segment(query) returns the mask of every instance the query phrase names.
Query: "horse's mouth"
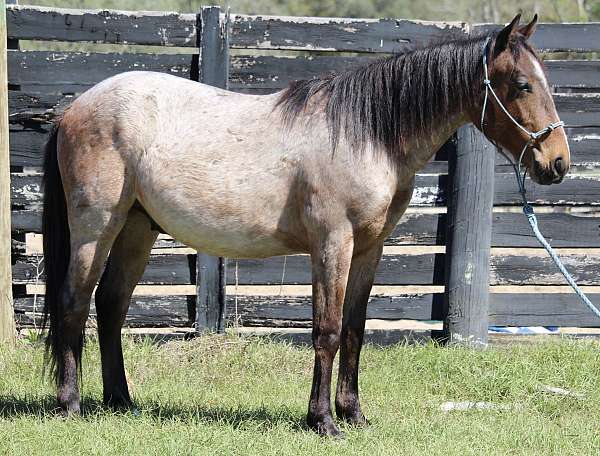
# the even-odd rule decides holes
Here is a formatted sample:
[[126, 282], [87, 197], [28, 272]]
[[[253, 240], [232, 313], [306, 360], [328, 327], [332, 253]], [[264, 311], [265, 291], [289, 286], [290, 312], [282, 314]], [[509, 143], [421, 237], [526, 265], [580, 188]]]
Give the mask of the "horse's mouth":
[[564, 175], [559, 175], [555, 172], [549, 171], [544, 170], [538, 163], [539, 162], [534, 162], [533, 166], [530, 169], [530, 176], [533, 181], [538, 184], [543, 185], [547, 185], [558, 184], [562, 182], [564, 178]]
[[535, 182], [541, 185], [549, 185], [561, 183], [568, 171], [568, 168], [558, 170], [553, 167], [544, 156], [543, 152], [537, 147], [532, 147], [533, 159], [528, 169], [531, 179]]

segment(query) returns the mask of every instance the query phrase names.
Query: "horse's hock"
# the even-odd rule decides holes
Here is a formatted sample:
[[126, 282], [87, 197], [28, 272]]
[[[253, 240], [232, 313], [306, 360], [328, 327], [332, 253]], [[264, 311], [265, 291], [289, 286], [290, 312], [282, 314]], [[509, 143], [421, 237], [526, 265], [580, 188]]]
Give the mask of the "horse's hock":
[[[190, 78], [244, 93], [265, 94], [283, 89], [290, 81], [342, 70], [388, 53], [407, 50], [440, 39], [487, 31], [498, 26], [457, 23], [432, 23], [403, 20], [369, 20], [247, 16], [231, 14], [228, 18], [216, 8], [206, 8], [200, 14], [148, 13], [73, 10], [23, 6], [7, 6], [11, 205], [12, 269], [15, 316], [18, 326], [38, 325], [43, 304], [44, 267], [41, 257], [41, 181], [42, 149], [54, 117], [81, 92], [109, 76], [129, 70], [149, 70]], [[480, 136], [466, 129], [439, 151], [418, 177], [410, 208], [387, 241], [368, 309], [368, 318], [380, 320], [425, 320], [429, 329], [431, 321], [442, 321], [449, 308], [444, 303], [444, 286], [451, 282], [450, 313], [461, 317], [448, 323], [454, 332], [484, 340], [488, 324], [531, 326], [600, 326], [599, 321], [584, 307], [538, 245], [520, 211], [520, 201], [511, 168], [499, 157], [476, 162], [486, 150]], [[219, 260], [195, 252], [166, 235], [160, 236], [130, 307], [127, 323], [131, 326], [190, 326], [198, 320], [199, 328], [220, 329], [224, 320], [246, 326], [309, 327], [311, 320], [309, 259], [303, 255], [257, 260], [227, 261], [226, 269]], [[545, 61], [560, 117], [567, 125], [573, 169], [561, 185], [528, 187], [528, 197], [537, 207], [541, 228], [593, 300], [600, 301], [600, 165], [596, 153], [600, 144], [600, 60], [578, 58]], [[543, 52], [591, 53], [600, 51], [600, 23], [578, 24], [541, 24], [534, 38], [534, 45]], [[481, 187], [465, 189], [461, 177], [474, 165], [487, 167], [490, 176]], [[468, 217], [471, 210], [483, 214], [469, 232], [453, 232], [458, 217]], [[481, 249], [476, 263], [465, 262], [464, 252], [471, 246]], [[62, 46], [51, 43], [80, 42], [82, 51], [55, 51]], [[492, 197], [475, 203], [466, 197], [485, 189]], [[476, 281], [458, 280], [474, 269], [478, 272]], [[96, 43], [113, 45], [111, 53], [99, 48]], [[447, 249], [453, 256], [445, 255], [447, 239], [455, 239]], [[492, 203], [491, 225], [485, 217]], [[445, 213], [449, 202], [453, 213]]]

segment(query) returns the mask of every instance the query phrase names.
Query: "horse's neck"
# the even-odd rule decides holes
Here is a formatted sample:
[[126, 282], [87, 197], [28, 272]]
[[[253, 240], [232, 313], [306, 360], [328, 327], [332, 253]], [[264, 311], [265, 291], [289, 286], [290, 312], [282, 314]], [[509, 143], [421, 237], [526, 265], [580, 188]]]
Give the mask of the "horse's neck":
[[467, 115], [461, 112], [454, 115], [449, 118], [441, 119], [428, 136], [413, 139], [408, 141], [405, 147], [404, 161], [404, 165], [412, 171], [416, 173], [425, 167], [435, 154], [452, 135], [460, 127], [469, 121]]

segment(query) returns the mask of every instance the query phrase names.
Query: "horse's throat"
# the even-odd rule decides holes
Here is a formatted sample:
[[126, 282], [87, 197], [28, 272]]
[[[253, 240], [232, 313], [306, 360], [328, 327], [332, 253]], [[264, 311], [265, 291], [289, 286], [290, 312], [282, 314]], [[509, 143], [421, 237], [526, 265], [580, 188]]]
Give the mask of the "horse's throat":
[[459, 128], [469, 122], [467, 115], [463, 113], [459, 113], [449, 118], [442, 119], [437, 123], [435, 128], [427, 135], [416, 137], [408, 141], [406, 146], [404, 155], [406, 162], [406, 166], [415, 173], [423, 169], [426, 165]]

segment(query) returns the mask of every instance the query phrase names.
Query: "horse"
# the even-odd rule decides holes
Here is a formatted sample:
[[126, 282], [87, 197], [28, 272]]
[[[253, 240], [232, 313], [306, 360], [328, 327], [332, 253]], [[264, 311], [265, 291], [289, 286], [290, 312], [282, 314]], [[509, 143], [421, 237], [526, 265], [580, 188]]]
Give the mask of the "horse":
[[[263, 258], [279, 255], [310, 254], [312, 274], [314, 372], [306, 420], [308, 427], [325, 436], [341, 436], [330, 401], [333, 360], [340, 350], [335, 409], [338, 418], [358, 427], [368, 425], [359, 401], [359, 361], [365, 325], [367, 304], [385, 240], [410, 204], [416, 174], [460, 126], [473, 122], [490, 139], [521, 160], [535, 182], [546, 185], [560, 182], [570, 167], [569, 147], [564, 129], [558, 128], [532, 140], [507, 117], [501, 107], [532, 132], [559, 120], [542, 63], [529, 41], [538, 19], [521, 26], [519, 14], [497, 34], [438, 43], [385, 58], [361, 67], [315, 79], [291, 83], [283, 92], [267, 95], [239, 94], [160, 73], [128, 72], [106, 79], [79, 96], [56, 122], [45, 150], [43, 236], [46, 283], [44, 316], [48, 325], [47, 354], [55, 381], [59, 408], [68, 415], [81, 413], [79, 387], [84, 330], [96, 284], [95, 300], [102, 370], [104, 404], [118, 408], [132, 406], [125, 375], [121, 341], [121, 330], [133, 291], [144, 270], [159, 230], [206, 254], [234, 258]], [[484, 122], [480, 123], [486, 89], [482, 56], [487, 55], [490, 82], [498, 98], [487, 102]]]

